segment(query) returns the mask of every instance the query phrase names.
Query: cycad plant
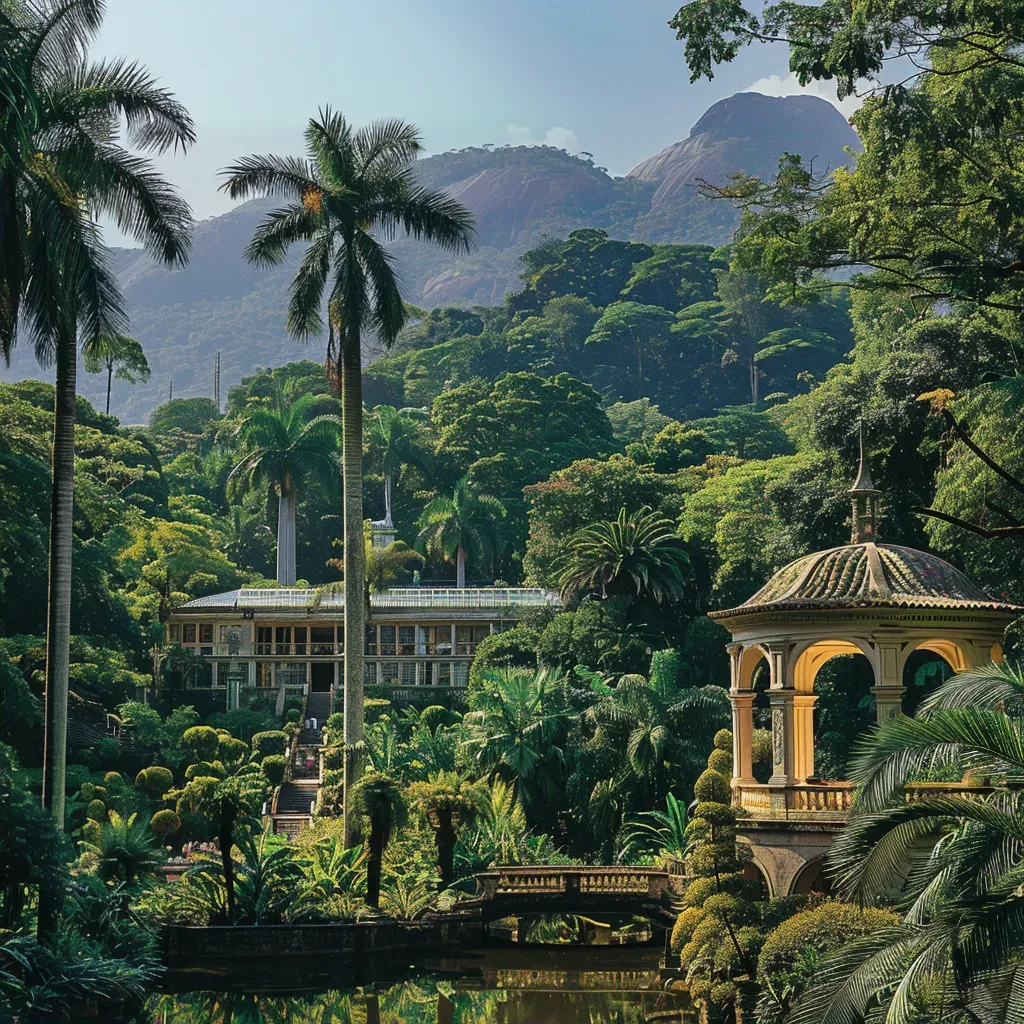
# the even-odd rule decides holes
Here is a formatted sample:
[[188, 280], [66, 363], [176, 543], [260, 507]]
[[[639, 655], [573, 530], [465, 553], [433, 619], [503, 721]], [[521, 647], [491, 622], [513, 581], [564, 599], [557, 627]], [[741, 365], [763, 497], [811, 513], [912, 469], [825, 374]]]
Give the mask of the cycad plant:
[[489, 556], [494, 557], [500, 545], [499, 523], [507, 516], [505, 506], [494, 497], [478, 492], [464, 476], [456, 484], [450, 497], [441, 495], [427, 505], [417, 522], [421, 529], [415, 547], [429, 556], [445, 563], [456, 563], [456, 587], [462, 589], [466, 584], [466, 564], [471, 559], [479, 563]]
[[343, 412], [344, 536], [346, 558], [345, 643], [344, 661], [345, 785], [350, 790], [362, 773], [359, 753], [363, 724], [363, 658], [364, 618], [362, 461], [363, 457], [362, 340], [369, 333], [386, 347], [392, 345], [407, 318], [392, 258], [383, 245], [400, 231], [452, 251], [468, 251], [473, 233], [470, 213], [447, 193], [431, 191], [417, 184], [412, 165], [422, 150], [418, 128], [400, 121], [383, 121], [355, 130], [343, 116], [327, 108], [306, 124], [306, 158], [253, 155], [226, 169], [224, 188], [234, 200], [266, 196], [288, 200], [267, 216], [245, 252], [248, 260], [257, 265], [279, 265], [294, 242], [306, 247], [290, 289], [288, 329], [299, 339], [323, 333], [322, 308], [327, 304], [327, 364], [333, 378], [340, 382]]
[[447, 888], [454, 882], [454, 852], [460, 827], [471, 824], [477, 815], [486, 811], [488, 803], [486, 786], [461, 776], [456, 771], [440, 771], [432, 774], [427, 780], [414, 782], [408, 789], [408, 797], [411, 807], [426, 817], [435, 835], [441, 889]]
[[383, 855], [395, 831], [403, 825], [407, 817], [407, 805], [399, 783], [392, 777], [372, 772], [364, 776], [355, 787], [346, 791], [346, 803], [350, 813], [360, 815], [365, 819], [369, 832], [367, 843], [368, 850], [366, 896], [367, 902], [371, 907], [378, 908], [380, 900]]
[[296, 543], [295, 522], [297, 495], [306, 478], [316, 476], [329, 482], [340, 476], [340, 464], [337, 455], [340, 437], [341, 421], [338, 416], [320, 411], [324, 400], [318, 396], [304, 395], [292, 402], [281, 392], [272, 406], [257, 406], [249, 409], [239, 425], [237, 436], [245, 452], [228, 476], [228, 493], [233, 496], [242, 488], [269, 486], [278, 497], [277, 582], [282, 586], [293, 586], [296, 581]]
[[[63, 824], [64, 812], [73, 517], [75, 396], [79, 344], [127, 334], [127, 315], [97, 223], [108, 215], [159, 260], [174, 266], [188, 259], [192, 219], [188, 208], [148, 161], [122, 145], [122, 139], [137, 150], [155, 152], [191, 146], [196, 136], [186, 110], [139, 65], [122, 59], [94, 64], [85, 57], [88, 45], [99, 29], [105, 5], [99, 0], [43, 1], [31, 4], [7, 4], [0, 13], [0, 67], [3, 71], [0, 118], [0, 354], [8, 360], [19, 330], [27, 331], [41, 363], [56, 363], [47, 637], [43, 802]], [[39, 918], [44, 929], [51, 916], [48, 909]]]
[[679, 601], [685, 594], [691, 577], [690, 562], [682, 542], [676, 537], [674, 523], [645, 506], [632, 515], [622, 508], [615, 520], [595, 523], [579, 531], [570, 539], [568, 552], [563, 561], [559, 582], [562, 599], [567, 605], [589, 597], [606, 598], [612, 596], [648, 597], [660, 603]]
[[[903, 912], [902, 923], [851, 944], [828, 961], [817, 984], [805, 993], [792, 1018], [798, 1024], [830, 1024], [868, 1013], [893, 1024], [923, 1019], [998, 1021], [1024, 1018], [1024, 812], [1024, 740], [1021, 719], [984, 706], [942, 707], [971, 697], [983, 706], [981, 687], [990, 686], [989, 698], [1004, 700], [1015, 688], [1016, 670], [998, 668], [951, 678], [916, 718], [897, 716], [883, 724], [857, 754], [851, 776], [858, 786], [853, 810], [829, 857], [840, 889], [848, 897], [866, 902], [889, 902]], [[954, 762], [974, 780], [992, 786], [988, 795], [907, 796], [907, 784]]]

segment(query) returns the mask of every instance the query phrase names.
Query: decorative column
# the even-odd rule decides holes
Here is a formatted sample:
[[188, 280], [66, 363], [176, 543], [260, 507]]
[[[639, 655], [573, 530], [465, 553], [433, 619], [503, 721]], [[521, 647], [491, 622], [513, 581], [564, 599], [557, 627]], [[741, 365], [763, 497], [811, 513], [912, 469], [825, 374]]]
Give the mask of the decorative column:
[[770, 685], [768, 693], [771, 710], [773, 772], [768, 784], [780, 788], [796, 782], [794, 761], [795, 749], [794, 691], [792, 677], [792, 669], [788, 657], [788, 645], [771, 643], [767, 647], [770, 677]]
[[871, 693], [876, 697], [876, 717], [879, 725], [901, 712], [904, 689], [902, 681], [901, 662], [902, 644], [892, 642], [876, 644], [877, 653], [875, 669], [876, 685], [871, 688]]
[[818, 696], [812, 694], [794, 694], [792, 699], [794, 728], [793, 735], [794, 747], [793, 772], [797, 783], [803, 783], [814, 774], [814, 727], [813, 710]]
[[743, 785], [755, 783], [752, 771], [752, 743], [753, 721], [752, 709], [755, 694], [744, 682], [742, 675], [742, 660], [745, 647], [737, 642], [726, 647], [730, 660], [731, 679], [730, 698], [732, 707], [733, 771], [732, 785], [734, 803], [741, 806], [741, 793]]

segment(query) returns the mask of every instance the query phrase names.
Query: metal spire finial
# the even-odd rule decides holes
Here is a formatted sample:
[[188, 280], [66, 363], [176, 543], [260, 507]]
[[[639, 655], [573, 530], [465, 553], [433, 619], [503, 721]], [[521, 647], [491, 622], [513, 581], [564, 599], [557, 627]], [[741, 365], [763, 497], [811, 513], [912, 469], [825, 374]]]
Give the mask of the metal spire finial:
[[866, 455], [864, 422], [861, 418], [859, 425], [859, 447], [860, 455], [858, 475], [855, 482], [848, 492], [851, 496], [852, 510], [851, 544], [858, 544], [875, 541], [877, 522], [880, 516], [879, 499], [882, 493], [876, 486], [873, 480]]

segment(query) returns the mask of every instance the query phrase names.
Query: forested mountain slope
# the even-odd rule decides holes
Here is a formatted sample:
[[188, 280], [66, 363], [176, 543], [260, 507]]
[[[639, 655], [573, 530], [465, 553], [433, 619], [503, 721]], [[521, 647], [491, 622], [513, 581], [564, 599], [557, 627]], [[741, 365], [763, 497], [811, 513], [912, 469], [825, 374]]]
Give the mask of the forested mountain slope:
[[[575, 156], [551, 147], [472, 147], [425, 158], [417, 170], [426, 186], [451, 190], [475, 213], [479, 244], [469, 256], [458, 257], [404, 239], [393, 244], [408, 301], [425, 306], [498, 304], [520, 285], [520, 255], [546, 237], [565, 237], [577, 227], [597, 227], [620, 239], [720, 244], [728, 240], [737, 223], [735, 210], [697, 195], [697, 178], [720, 182], [736, 171], [769, 175], [785, 151], [813, 159], [818, 170], [847, 160], [843, 147], [858, 143], [852, 129], [829, 103], [810, 97], [773, 98], [745, 92], [713, 105], [700, 119], [688, 138], [639, 165], [627, 177], [613, 178], [586, 154]], [[316, 343], [303, 352], [284, 332], [286, 292], [297, 256], [273, 271], [251, 269], [241, 254], [270, 203], [260, 200], [198, 224], [190, 265], [177, 271], [155, 266], [144, 254], [118, 249], [115, 264], [130, 306], [134, 334], [143, 345], [152, 368], [151, 381], [133, 386], [114, 380], [111, 411], [126, 422], [143, 422], [173, 386], [174, 396], [213, 395], [214, 353], [221, 350], [223, 389], [260, 366], [275, 366], [302, 356], [319, 359], [323, 353]], [[4, 379], [19, 379], [40, 374], [28, 347], [22, 345]], [[82, 374], [80, 392], [100, 404], [106, 380]]]

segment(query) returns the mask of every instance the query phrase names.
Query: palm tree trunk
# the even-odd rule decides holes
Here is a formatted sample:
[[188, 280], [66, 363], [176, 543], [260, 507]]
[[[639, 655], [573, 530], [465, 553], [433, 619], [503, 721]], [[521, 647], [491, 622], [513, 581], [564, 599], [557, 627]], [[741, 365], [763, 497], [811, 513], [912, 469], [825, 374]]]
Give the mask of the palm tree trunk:
[[392, 481], [390, 473], [384, 473], [384, 480], [385, 502], [385, 511], [384, 520], [388, 525], [392, 525]]
[[282, 484], [279, 498], [277, 548], [277, 582], [282, 586], [294, 586], [296, 579], [296, 529], [295, 525], [296, 505], [296, 497], [290, 474]]
[[[65, 813], [66, 748], [69, 680], [71, 581], [73, 532], [75, 395], [76, 391], [77, 351], [73, 330], [68, 337], [62, 337], [57, 348], [52, 457], [52, 475], [45, 690], [45, 714], [42, 793], [43, 806], [51, 811], [56, 827], [63, 830]], [[51, 934], [59, 914], [54, 895], [41, 893], [38, 927], [41, 935]]]
[[374, 908], [379, 908], [383, 850], [383, 841], [379, 828], [372, 828], [369, 844], [369, 851], [367, 861], [367, 903]]
[[466, 553], [463, 547], [459, 544], [456, 557], [456, 587], [462, 590], [466, 585], [466, 562], [467, 558]]
[[363, 740], [363, 706], [365, 622], [364, 596], [365, 556], [363, 534], [362, 461], [363, 445], [361, 367], [359, 337], [345, 336], [342, 341], [341, 376], [343, 427], [344, 583], [344, 739], [345, 749], [344, 772], [344, 838], [346, 846], [355, 845], [357, 833], [356, 815], [350, 815], [348, 796], [362, 775], [362, 756], [358, 746]]
[[233, 924], [235, 916], [235, 897], [234, 862], [231, 856], [235, 818], [234, 809], [228, 801], [222, 797], [218, 833], [226, 895], [227, 924]]
[[113, 369], [113, 364], [111, 363], [107, 366], [108, 372], [108, 376], [106, 392], [105, 414], [109, 415]]

